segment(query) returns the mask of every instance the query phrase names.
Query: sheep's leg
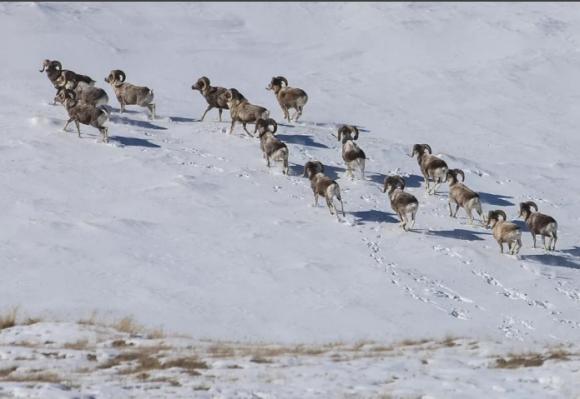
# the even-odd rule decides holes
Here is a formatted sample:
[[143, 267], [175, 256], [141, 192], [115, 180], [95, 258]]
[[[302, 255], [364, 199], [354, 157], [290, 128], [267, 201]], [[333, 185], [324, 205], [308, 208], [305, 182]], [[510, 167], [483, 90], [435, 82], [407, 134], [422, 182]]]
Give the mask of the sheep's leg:
[[500, 253], [502, 254], [504, 253], [503, 242], [499, 241], [498, 243], [500, 247]]
[[124, 100], [120, 97], [117, 97], [120, 104], [120, 113], [124, 113], [125, 111], [125, 104]]
[[409, 228], [413, 228], [415, 223], [415, 221], [417, 209], [414, 209], [411, 213], [411, 227]]
[[232, 134], [235, 123], [235, 121], [233, 118], [231, 124], [229, 134]]
[[64, 132], [65, 130], [65, 133], [68, 126], [73, 120], [73, 118], [70, 118], [66, 123], [63, 129]]
[[74, 120], [77, 130], [79, 139], [81, 136], [80, 129], [80, 125], [78, 121], [76, 120]]
[[516, 250], [515, 254], [518, 254], [522, 246], [522, 242], [521, 239], [518, 239], [517, 242], [517, 252]]
[[[473, 217], [471, 208], [466, 208], [466, 211], [468, 215], [468, 221], [471, 226], [473, 223]], [[459, 206], [458, 207], [459, 209]]]
[[331, 200], [332, 199], [326, 198], [327, 208], [328, 206], [331, 215], [335, 215], [334, 214], [333, 210], [334, 206]]
[[108, 129], [104, 127], [100, 127], [99, 130], [102, 136], [102, 139], [104, 143], [108, 143]]
[[401, 212], [397, 212], [398, 216], [399, 216], [400, 222], [399, 227], [404, 228], [405, 222], [403, 215]]
[[546, 244], [545, 235], [542, 234], [541, 236], [542, 238], [542, 244], [545, 250], [546, 250]]
[[361, 180], [363, 180], [365, 179], [364, 174], [365, 176], [365, 159], [360, 158], [359, 160], [359, 164], [361, 176]]
[[[223, 109], [222, 108], [218, 108], [219, 114], [219, 122], [222, 122], [222, 113]], [[203, 118], [202, 119], [203, 121]]]
[[150, 112], [149, 119], [155, 119], [155, 104], [151, 103], [152, 104], [147, 104], [147, 106], [146, 106]]
[[450, 199], [448, 202], [449, 212], [449, 216], [452, 217], [453, 217], [452, 206], [452, 202]]
[[344, 218], [345, 216], [345, 215], [343, 203], [341, 198], [339, 196], [338, 199], [341, 205], [341, 211]]
[[269, 169], [271, 165], [270, 164], [270, 157], [267, 155], [266, 154], [267, 166]]
[[290, 117], [290, 115], [287, 107], [282, 107], [284, 114], [284, 119], [286, 119], [289, 123], [291, 122]]
[[458, 211], [460, 207], [459, 203], [456, 202], [456, 206], [455, 211], [453, 215], [454, 218], [458, 217], [457, 216]]
[[533, 248], [536, 248], [536, 236], [532, 231], [531, 233], [533, 240]]
[[304, 107], [300, 106], [297, 109], [297, 114], [295, 118], [295, 122], [296, 121], [301, 117], [303, 108]]
[[[212, 109], [213, 107], [212, 105], [208, 105], [207, 109], [206, 109], [201, 118], [201, 121], [203, 121], [208, 111]], [[220, 122], [221, 120], [221, 108], [220, 110]]]
[[254, 137], [247, 129], [246, 125], [247, 125], [244, 121], [243, 126], [243, 127], [245, 131], [249, 136]]
[[319, 196], [318, 193], [315, 193], [314, 196], [315, 201], [314, 203], [314, 207], [318, 207], [318, 200]]

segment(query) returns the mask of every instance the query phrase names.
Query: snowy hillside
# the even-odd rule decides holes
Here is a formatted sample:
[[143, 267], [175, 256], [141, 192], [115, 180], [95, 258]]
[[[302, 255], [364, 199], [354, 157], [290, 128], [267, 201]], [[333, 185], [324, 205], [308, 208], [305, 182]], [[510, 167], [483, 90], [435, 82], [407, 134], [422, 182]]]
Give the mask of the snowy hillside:
[[[334, 4], [312, 3], [192, 4], [0, 3], [0, 49], [4, 55], [3, 77], [0, 81], [2, 142], [0, 146], [2, 228], [0, 232], [0, 313], [17, 305], [25, 314], [49, 320], [75, 321], [96, 312], [107, 320], [129, 315], [145, 325], [204, 339], [290, 344], [444, 338], [448, 336], [507, 342], [509, 346], [577, 341], [580, 328], [580, 243], [579, 114], [580, 18], [576, 4]], [[414, 143], [426, 143], [453, 168], [464, 169], [467, 185], [482, 195], [484, 210], [501, 209], [516, 220], [519, 202], [535, 200], [541, 211], [559, 220], [559, 239], [555, 253], [531, 248], [532, 240], [521, 219], [524, 246], [518, 257], [501, 255], [489, 229], [468, 225], [462, 209], [457, 220], [448, 216], [446, 184], [436, 196], [426, 196], [417, 162], [408, 155]], [[280, 124], [283, 115], [271, 91], [264, 90], [273, 75], [283, 75], [310, 95], [301, 122], [280, 125], [278, 135], [290, 148], [290, 176], [284, 176], [278, 166], [267, 169], [257, 140], [245, 135], [240, 125], [228, 136], [229, 112], [220, 124], [215, 109], [199, 122], [207, 102], [190, 86], [204, 74], [217, 86], [235, 87], [253, 103], [265, 106]], [[91, 76], [108, 93], [113, 111], [109, 125], [110, 144], [100, 144], [97, 129], [81, 125], [82, 137], [61, 131], [67, 118], [64, 107], [49, 105], [56, 93], [45, 74], [38, 72], [45, 58], [61, 60], [64, 68]], [[314, 209], [310, 183], [302, 174], [302, 166], [310, 159], [319, 159], [342, 187], [346, 216], [339, 224], [322, 203]], [[111, 87], [103, 80], [113, 68], [125, 70], [129, 82], [154, 88], [158, 118], [149, 121], [143, 109], [133, 106], [123, 115]], [[381, 186], [385, 175], [401, 173], [420, 204], [414, 232], [402, 232]], [[361, 127], [359, 144], [367, 154], [367, 181], [347, 179], [335, 131], [342, 122]]]

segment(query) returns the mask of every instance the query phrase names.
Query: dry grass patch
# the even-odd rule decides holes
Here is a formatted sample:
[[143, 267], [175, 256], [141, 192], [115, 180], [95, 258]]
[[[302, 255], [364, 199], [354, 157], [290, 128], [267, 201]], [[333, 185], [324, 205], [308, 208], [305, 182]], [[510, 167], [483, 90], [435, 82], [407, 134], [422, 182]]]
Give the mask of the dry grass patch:
[[14, 307], [5, 314], [1, 315], [0, 316], [0, 330], [1, 330], [13, 327], [16, 325], [17, 314], [18, 312], [18, 308]]
[[163, 363], [162, 366], [163, 369], [174, 368], [180, 368], [189, 371], [201, 369], [208, 369], [209, 367], [207, 363], [200, 359], [196, 356], [191, 356], [187, 357], [182, 357], [175, 359], [169, 360]]
[[13, 366], [11, 367], [0, 369], [0, 378], [8, 376], [10, 374], [15, 371], [18, 367], [17, 366]]
[[84, 350], [88, 348], [88, 340], [84, 339], [71, 343], [65, 343], [63, 347], [66, 349], [77, 350]]
[[127, 316], [121, 319], [114, 323], [112, 327], [121, 332], [126, 333], [131, 335], [135, 335], [144, 329], [143, 327], [137, 324], [132, 317]]
[[39, 372], [41, 373], [36, 373], [24, 375], [9, 375], [1, 380], [3, 381], [14, 382], [24, 382], [47, 383], [62, 383], [62, 378], [55, 373], [51, 372]]
[[253, 356], [250, 360], [250, 362], [256, 363], [259, 364], [269, 364], [273, 363], [273, 361], [264, 357], [257, 356]]
[[505, 357], [507, 358], [500, 357], [496, 359], [492, 367], [492, 368], [511, 369], [526, 367], [539, 367], [543, 365], [545, 361], [551, 360], [562, 361], [568, 361], [573, 354], [561, 349], [555, 349], [545, 354], [535, 353], [509, 354]]

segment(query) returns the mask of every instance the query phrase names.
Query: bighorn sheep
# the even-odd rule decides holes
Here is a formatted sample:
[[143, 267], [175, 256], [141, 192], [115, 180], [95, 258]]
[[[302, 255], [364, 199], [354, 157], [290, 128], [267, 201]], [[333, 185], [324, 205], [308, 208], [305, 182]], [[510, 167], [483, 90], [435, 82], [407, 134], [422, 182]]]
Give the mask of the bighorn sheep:
[[[536, 235], [539, 234], [542, 236], [542, 242], [545, 250], [555, 250], [555, 247], [557, 239], [557, 233], [558, 225], [555, 219], [552, 217], [538, 212], [538, 207], [534, 202], [530, 201], [520, 203], [520, 212], [519, 217], [523, 217], [533, 238], [533, 247], [536, 248]], [[550, 238], [548, 245], [546, 247], [546, 237]], [[535, 212], [531, 211], [532, 206], [535, 210]]]
[[214, 108], [218, 108], [219, 114], [219, 121], [222, 122], [222, 111], [225, 109], [229, 109], [226, 96], [227, 89], [222, 87], [216, 87], [210, 86], [210, 79], [204, 76], [197, 80], [196, 84], [192, 85], [192, 90], [198, 90], [206, 100], [208, 104], [208, 106], [200, 120], [203, 121], [203, 120], [208, 111]]
[[487, 219], [487, 227], [492, 227], [493, 235], [500, 247], [500, 253], [503, 253], [503, 242], [508, 244], [509, 253], [513, 255], [518, 253], [522, 245], [521, 238], [521, 231], [517, 225], [511, 222], [506, 222], [507, 216], [502, 210], [495, 210], [493, 211], [489, 211]]
[[122, 70], [112, 70], [108, 76], [104, 80], [111, 85], [120, 104], [121, 109], [121, 113], [124, 113], [126, 105], [136, 105], [147, 108], [150, 112], [149, 119], [155, 119], [155, 104], [153, 103], [154, 95], [153, 91], [147, 87], [143, 86], [137, 86], [125, 82], [126, 76]]
[[39, 72], [46, 72], [47, 76], [56, 89], [65, 86], [66, 83], [75, 81], [83, 83], [90, 86], [94, 85], [95, 81], [89, 77], [85, 75], [78, 74], [72, 71], [68, 70], [63, 70], [62, 65], [59, 61], [55, 60], [51, 60], [45, 59], [43, 63], [42, 68]]
[[283, 162], [283, 173], [287, 175], [288, 173], [288, 149], [285, 143], [282, 142], [273, 135], [277, 129], [277, 123], [272, 119], [270, 118], [266, 120], [262, 119], [257, 120], [256, 125], [256, 130], [260, 139], [260, 146], [264, 157], [267, 161], [267, 166], [270, 167], [270, 159]]
[[[343, 125], [338, 130], [338, 141], [342, 141], [342, 155], [347, 167], [347, 175], [351, 175], [351, 179], [354, 179], [353, 169], [359, 169], [361, 175], [361, 179], [364, 179], [364, 173], [366, 156], [362, 149], [361, 150], [355, 142], [358, 138], [359, 132], [355, 126], [349, 125]], [[350, 135], [354, 133], [354, 137]]]
[[[460, 174], [462, 178], [462, 183], [465, 179], [465, 175], [463, 171], [459, 169], [450, 169], [447, 173], [447, 181], [449, 185], [449, 199], [448, 201], [450, 216], [455, 218], [460, 207], [465, 209], [468, 216], [469, 224], [473, 223], [472, 209], [476, 211], [480, 217], [483, 224], [485, 220], [479, 195], [457, 180]], [[452, 203], [455, 203], [456, 207], [455, 212], [452, 211]]]
[[[431, 147], [427, 144], [415, 144], [410, 157], [414, 157], [417, 153], [417, 160], [424, 178], [426, 186], [425, 189], [430, 194], [435, 194], [438, 186], [446, 180], [448, 168], [446, 162], [432, 154]], [[434, 185], [432, 189], [429, 188], [429, 179], [433, 179]]]
[[234, 126], [236, 122], [241, 122], [245, 131], [248, 135], [253, 136], [246, 128], [247, 123], [254, 123], [259, 119], [269, 119], [269, 112], [266, 108], [256, 105], [251, 104], [237, 89], [232, 88], [227, 90], [225, 95], [230, 112], [232, 120], [229, 134], [232, 134]]
[[294, 119], [296, 122], [302, 114], [303, 108], [308, 100], [308, 96], [305, 91], [299, 88], [288, 87], [288, 82], [286, 78], [282, 76], [272, 77], [271, 81], [266, 90], [273, 90], [274, 93], [284, 113], [284, 118], [289, 122], [291, 122], [289, 111], [291, 108], [295, 109]]
[[[74, 91], [77, 96], [77, 99], [82, 103], [98, 107], [96, 106], [107, 105], [109, 99], [107, 94], [105, 90], [96, 87], [84, 85], [80, 85], [75, 81], [73, 84], [71, 89]], [[62, 102], [62, 96], [59, 94], [66, 89], [68, 82], [57, 90], [57, 94], [54, 100], [56, 102]]]
[[318, 161], [308, 161], [304, 167], [304, 175], [308, 177], [311, 182], [311, 187], [314, 194], [314, 207], [318, 206], [318, 199], [320, 195], [325, 198], [331, 215], [336, 214], [337, 220], [340, 221], [337, 209], [334, 203], [335, 196], [341, 205], [341, 210], [344, 218], [345, 214], [338, 183], [323, 174], [324, 166]]
[[74, 122], [76, 126], [79, 139], [81, 135], [79, 123], [92, 126], [98, 129], [102, 136], [104, 142], [108, 142], [108, 128], [104, 126], [105, 122], [109, 119], [109, 113], [103, 108], [81, 103], [76, 99], [76, 94], [73, 90], [65, 89], [59, 92], [59, 99], [64, 105], [67, 111], [69, 118], [63, 129], [65, 132], [70, 122]]
[[304, 171], [303, 176], [306, 177], [310, 177], [310, 175], [314, 175], [318, 173], [323, 173], [324, 171], [324, 165], [319, 161], [308, 161], [304, 166]]
[[390, 200], [391, 208], [398, 214], [400, 221], [400, 227], [407, 231], [413, 227], [415, 223], [415, 219], [419, 204], [417, 198], [408, 192], [403, 191], [405, 187], [405, 182], [403, 178], [399, 176], [387, 176], [384, 181], [383, 193], [387, 192]]

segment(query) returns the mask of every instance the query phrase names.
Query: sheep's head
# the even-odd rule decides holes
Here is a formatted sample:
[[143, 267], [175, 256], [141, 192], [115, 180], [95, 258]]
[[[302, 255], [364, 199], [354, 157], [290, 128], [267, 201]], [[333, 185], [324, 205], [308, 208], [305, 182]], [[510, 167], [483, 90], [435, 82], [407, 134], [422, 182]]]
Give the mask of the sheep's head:
[[43, 62], [42, 69], [38, 72], [51, 71], [58, 71], [62, 70], [62, 65], [59, 61], [55, 60], [51, 61], [52, 60], [45, 59]]
[[286, 78], [282, 76], [278, 76], [276, 77], [272, 77], [270, 84], [266, 87], [266, 90], [273, 90], [277, 93], [281, 88], [285, 86], [287, 87], [288, 86], [288, 82]]
[[324, 165], [319, 161], [308, 161], [304, 166], [304, 171], [303, 176], [307, 176], [310, 179], [314, 176], [319, 173], [323, 173], [324, 171]]
[[420, 157], [425, 153], [426, 150], [430, 155], [432, 152], [430, 145], [426, 144], [415, 144], [413, 147], [412, 152], [409, 157], [413, 157], [417, 154], [419, 158]]
[[384, 181], [383, 193], [387, 192], [389, 193], [393, 191], [394, 189], [399, 188], [402, 190], [404, 190], [406, 184], [404, 179], [400, 176], [396, 175], [392, 176], [387, 176]]
[[519, 217], [523, 217], [525, 221], [526, 219], [527, 221], [528, 217], [532, 214], [532, 212], [531, 208], [534, 208], [537, 213], [538, 209], [538, 206], [532, 201], [529, 201], [525, 202], [519, 203], [520, 209]]
[[501, 220], [505, 221], [506, 219], [507, 221], [507, 216], [505, 212], [501, 210], [494, 210], [488, 212], [487, 221], [487, 226], [488, 228], [492, 228]]
[[465, 176], [464, 172], [460, 169], [449, 169], [447, 173], [446, 179], [449, 184], [454, 184], [458, 182], [458, 175], [461, 175], [462, 181], [463, 183], [465, 180]]
[[225, 95], [228, 107], [236, 106], [236, 105], [245, 100], [246, 100], [244, 96], [236, 89], [232, 88], [228, 90], [227, 91]]
[[72, 103], [76, 103], [77, 97], [76, 93], [72, 90], [68, 89], [64, 87], [62, 87], [58, 89], [57, 94], [55, 98], [55, 101], [57, 101], [65, 105], [69, 102]]
[[275, 134], [277, 130], [277, 124], [275, 120], [271, 118], [265, 119], [261, 118], [257, 120], [255, 124], [255, 128], [254, 132], [258, 132], [258, 136], [261, 137], [266, 133], [269, 132], [273, 134]]
[[114, 85], [118, 83], [121, 83], [125, 81], [126, 77], [125, 73], [121, 70], [112, 70], [109, 74], [104, 80], [108, 83], [112, 85]]
[[337, 135], [338, 141], [342, 141], [343, 142], [349, 140], [357, 140], [359, 135], [359, 132], [356, 126], [350, 125], [343, 125], [338, 129], [338, 133]]
[[202, 76], [202, 77], [198, 79], [196, 83], [193, 85], [192, 86], [192, 90], [197, 90], [201, 92], [205, 90], [210, 86], [210, 81], [208, 77]]

